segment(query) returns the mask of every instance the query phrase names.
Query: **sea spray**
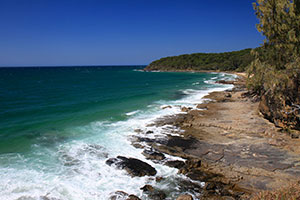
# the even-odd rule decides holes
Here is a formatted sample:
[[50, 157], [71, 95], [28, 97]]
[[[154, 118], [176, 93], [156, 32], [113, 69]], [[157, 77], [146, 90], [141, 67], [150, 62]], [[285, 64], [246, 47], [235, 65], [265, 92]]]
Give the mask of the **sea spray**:
[[[54, 129], [40, 135], [30, 147], [30, 151], [24, 152], [1, 153], [0, 158], [0, 170], [1, 176], [0, 195], [2, 199], [16, 199], [20, 198], [29, 199], [39, 199], [43, 197], [63, 199], [108, 199], [111, 194], [116, 191], [124, 191], [130, 194], [134, 194], [143, 198], [147, 199], [140, 189], [146, 184], [149, 184], [167, 191], [169, 199], [174, 199], [181, 192], [176, 184], [178, 180], [187, 178], [179, 174], [177, 169], [162, 165], [146, 159], [142, 154], [143, 149], [137, 149], [131, 145], [131, 137], [139, 134], [134, 131], [138, 129], [145, 131], [153, 131], [146, 137], [159, 138], [166, 138], [167, 135], [180, 135], [181, 130], [173, 126], [149, 127], [148, 124], [152, 124], [156, 120], [165, 116], [182, 113], [180, 106], [190, 107], [195, 108], [197, 103], [202, 103], [204, 96], [213, 91], [219, 91], [232, 88], [228, 85], [213, 84], [219, 79], [230, 78], [233, 76], [226, 74], [213, 74], [207, 81], [213, 80], [205, 85], [204, 80], [190, 81], [190, 89], [187, 85], [184, 90], [177, 86], [177, 91], [181, 91], [183, 94], [180, 99], [168, 99], [156, 100], [145, 106], [123, 112], [124, 118], [117, 120], [109, 118], [105, 118], [105, 120], [95, 120], [84, 125], [67, 126], [63, 128]], [[114, 168], [105, 164], [106, 159], [118, 156], [134, 157], [148, 163], [157, 169], [157, 176], [165, 177], [164, 181], [158, 183], [150, 177], [130, 177], [125, 171]], [[136, 76], [150, 72], [135, 71]], [[167, 159], [181, 159], [166, 154]], [[166, 105], [170, 107], [162, 109]]]

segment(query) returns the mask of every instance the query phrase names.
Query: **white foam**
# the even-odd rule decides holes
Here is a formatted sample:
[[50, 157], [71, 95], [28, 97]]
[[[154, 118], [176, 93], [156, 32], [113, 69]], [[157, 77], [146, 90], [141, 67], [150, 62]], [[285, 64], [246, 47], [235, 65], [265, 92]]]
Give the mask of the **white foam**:
[[139, 110], [135, 110], [137, 111], [134, 111], [126, 113], [127, 116], [130, 116], [135, 114], [141, 111]]
[[[129, 118], [128, 120], [115, 122], [106, 121], [89, 123], [89, 125], [70, 129], [65, 131], [75, 136], [74, 140], [65, 142], [53, 147], [44, 147], [42, 148], [38, 145], [32, 147], [32, 153], [36, 156], [29, 157], [25, 155], [15, 154], [0, 156], [0, 198], [6, 200], [12, 200], [24, 197], [39, 199], [42, 195], [51, 198], [75, 200], [103, 199], [108, 199], [112, 192], [118, 191], [122, 191], [142, 197], [142, 199], [148, 199], [142, 193], [139, 188], [149, 183], [162, 189], [166, 188], [170, 190], [174, 190], [174, 194], [169, 198], [174, 199], [176, 195], [176, 185], [172, 188], [170, 182], [179, 177], [184, 178], [184, 176], [177, 174], [178, 170], [148, 160], [140, 153], [144, 150], [134, 148], [131, 144], [130, 137], [138, 134], [133, 130], [138, 129], [145, 131], [150, 130], [154, 132], [146, 135], [150, 138], [165, 138], [169, 135], [180, 136], [181, 130], [173, 126], [169, 125], [158, 127], [152, 126], [147, 128], [147, 125], [152, 123], [159, 118], [170, 115], [182, 113], [180, 106], [196, 108], [196, 105], [203, 102], [203, 97], [209, 93], [215, 91], [220, 91], [232, 88], [232, 85], [214, 85], [214, 87], [200, 90], [190, 89], [182, 91], [188, 95], [181, 99], [172, 101], [158, 101], [151, 105], [145, 110], [140, 110], [126, 113]], [[169, 182], [164, 182], [158, 183], [148, 177], [136, 177], [132, 178], [123, 170], [118, 170], [105, 164], [107, 158], [115, 157], [119, 155], [129, 157], [134, 157], [150, 164], [158, 170], [157, 176], [165, 177]], [[183, 160], [175, 156], [166, 155], [167, 159], [176, 160]], [[160, 107], [170, 105], [170, 107], [163, 109]], [[228, 74], [223, 76], [227, 78]]]
[[146, 72], [142, 69], [135, 69], [132, 71], [141, 72]]

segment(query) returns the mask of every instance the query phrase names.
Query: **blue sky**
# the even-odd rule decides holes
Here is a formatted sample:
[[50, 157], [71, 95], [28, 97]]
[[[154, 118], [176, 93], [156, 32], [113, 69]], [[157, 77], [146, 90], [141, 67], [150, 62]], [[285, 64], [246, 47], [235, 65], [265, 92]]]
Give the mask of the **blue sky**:
[[197, 52], [221, 52], [256, 47], [263, 43], [263, 36], [254, 28], [257, 22], [252, 6], [252, 0], [114, 0], [0, 0], [0, 66], [34, 66], [87, 65], [117, 65], [148, 64], [152, 61], [162, 57]]

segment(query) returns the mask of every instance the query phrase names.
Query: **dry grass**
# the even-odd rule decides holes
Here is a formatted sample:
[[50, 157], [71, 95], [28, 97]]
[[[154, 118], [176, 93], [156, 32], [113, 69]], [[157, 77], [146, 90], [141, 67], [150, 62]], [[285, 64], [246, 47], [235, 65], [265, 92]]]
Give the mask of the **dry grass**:
[[260, 192], [254, 195], [251, 199], [252, 200], [300, 200], [300, 185], [298, 184], [294, 184], [287, 187], [284, 187], [277, 190], [271, 191], [266, 191]]

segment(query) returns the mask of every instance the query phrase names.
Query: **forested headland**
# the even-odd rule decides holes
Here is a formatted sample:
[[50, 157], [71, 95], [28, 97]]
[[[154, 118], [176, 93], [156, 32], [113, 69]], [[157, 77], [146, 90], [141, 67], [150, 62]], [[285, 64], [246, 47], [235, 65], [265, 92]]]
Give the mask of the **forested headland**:
[[251, 94], [256, 96], [261, 100], [259, 108], [263, 115], [278, 126], [288, 130], [293, 129], [300, 130], [300, 0], [257, 0], [253, 5], [257, 17], [259, 21], [256, 29], [266, 37], [263, 45], [255, 49], [246, 49], [239, 51], [220, 53], [198, 53], [167, 57], [154, 61], [145, 68], [145, 70], [176, 71], [199, 71], [204, 70], [227, 71], [244, 71], [248, 73], [247, 82], [247, 87]]
[[245, 71], [246, 67], [255, 59], [251, 54], [251, 49], [249, 48], [244, 50], [228, 52], [220, 53], [200, 53], [186, 54], [177, 56], [165, 57], [158, 60], [154, 61], [147, 66], [144, 70], [150, 70], [171, 71], [179, 71], [192, 70], [196, 71], [203, 70], [208, 70], [231, 71]]

